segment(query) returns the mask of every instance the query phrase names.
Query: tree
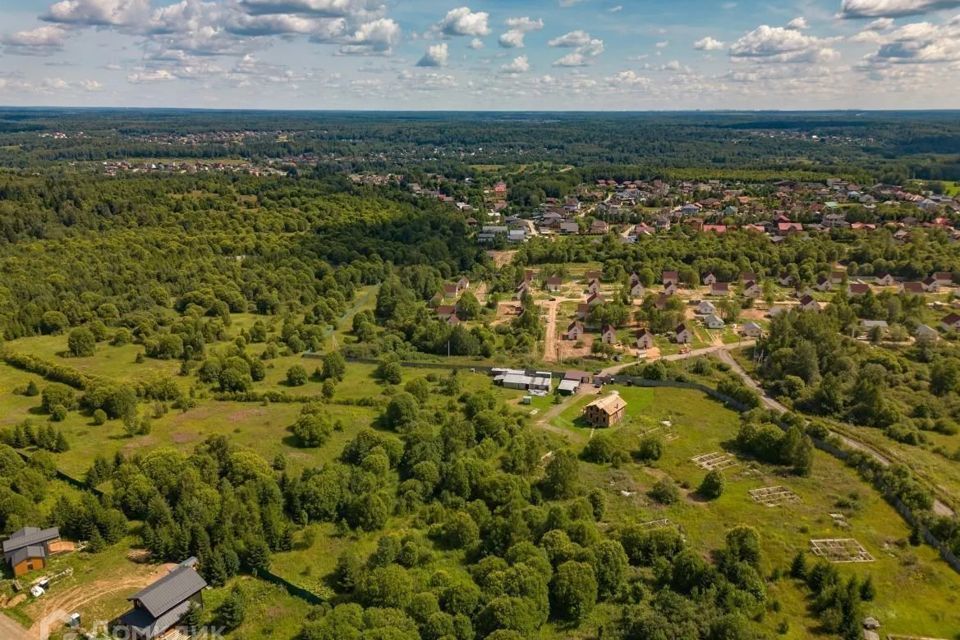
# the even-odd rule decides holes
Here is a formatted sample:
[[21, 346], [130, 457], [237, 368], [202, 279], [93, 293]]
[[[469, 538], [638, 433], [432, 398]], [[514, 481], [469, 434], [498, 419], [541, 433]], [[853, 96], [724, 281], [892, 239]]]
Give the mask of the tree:
[[325, 414], [315, 410], [305, 408], [291, 428], [292, 433], [296, 436], [299, 446], [309, 448], [321, 447], [329, 438], [333, 430], [329, 418]]
[[663, 452], [663, 442], [655, 436], [645, 436], [641, 441], [635, 456], [639, 461], [646, 462], [652, 462], [660, 459]]
[[414, 396], [407, 392], [402, 392], [395, 395], [388, 404], [384, 416], [385, 425], [396, 431], [400, 431], [414, 423], [417, 419], [419, 412], [419, 404]]
[[322, 359], [322, 375], [323, 379], [341, 381], [346, 373], [346, 361], [339, 351], [333, 351], [324, 355]]
[[598, 595], [598, 583], [592, 566], [586, 562], [566, 561], [558, 567], [551, 583], [551, 599], [553, 603], [552, 609], [559, 617], [575, 621], [581, 621], [589, 615], [596, 603]]
[[82, 326], [71, 331], [68, 337], [68, 350], [73, 357], [88, 357], [93, 355], [96, 347], [96, 339], [91, 330]]
[[305, 368], [300, 365], [294, 365], [289, 368], [286, 373], [286, 382], [288, 386], [294, 387], [303, 386], [308, 381], [308, 374]]
[[579, 475], [578, 461], [576, 455], [569, 451], [557, 451], [546, 466], [543, 486], [548, 496], [557, 499], [567, 499], [575, 496], [579, 488], [578, 473]]
[[806, 554], [801, 550], [794, 557], [791, 562], [790, 571], [790, 576], [796, 579], [805, 580], [807, 573]]
[[718, 498], [722, 495], [725, 485], [725, 479], [721, 471], [717, 470], [711, 470], [705, 476], [698, 489], [698, 493], [705, 498], [712, 500]]
[[374, 568], [362, 577], [357, 588], [357, 596], [366, 607], [390, 607], [402, 609], [409, 604], [413, 594], [413, 581], [407, 570], [397, 564], [391, 564], [386, 566]]
[[629, 561], [622, 545], [619, 541], [611, 540], [603, 540], [595, 548], [595, 572], [598, 588], [598, 597], [603, 600], [612, 598], [616, 596], [624, 582], [629, 565]]
[[481, 306], [475, 295], [471, 291], [466, 291], [461, 296], [457, 304], [457, 309], [459, 317], [464, 320], [475, 320], [480, 316], [481, 310]]
[[245, 618], [245, 611], [246, 603], [244, 594], [239, 585], [233, 588], [220, 606], [217, 611], [217, 620], [226, 630], [231, 631], [239, 627], [243, 622]]

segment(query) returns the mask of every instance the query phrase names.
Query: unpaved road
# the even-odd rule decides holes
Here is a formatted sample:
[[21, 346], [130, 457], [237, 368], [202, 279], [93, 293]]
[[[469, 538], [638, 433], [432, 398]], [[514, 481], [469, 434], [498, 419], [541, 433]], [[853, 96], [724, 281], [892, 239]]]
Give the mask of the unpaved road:
[[558, 359], [557, 336], [557, 322], [558, 310], [560, 302], [556, 300], [543, 303], [543, 308], [547, 311], [546, 330], [544, 344], [544, 355], [543, 357], [546, 362], [556, 362]]
[[5, 615], [0, 612], [0, 637], [4, 640], [27, 640], [28, 636], [27, 630], [22, 627], [17, 623]]

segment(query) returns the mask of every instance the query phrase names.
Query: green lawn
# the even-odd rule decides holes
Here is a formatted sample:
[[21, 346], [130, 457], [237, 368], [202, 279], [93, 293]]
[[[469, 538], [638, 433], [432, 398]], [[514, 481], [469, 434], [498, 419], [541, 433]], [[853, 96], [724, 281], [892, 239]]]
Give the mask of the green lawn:
[[[775, 468], [738, 458], [738, 466], [725, 472], [727, 483], [724, 495], [713, 503], [704, 503], [693, 492], [706, 473], [689, 460], [701, 454], [725, 450], [738, 429], [739, 416], [697, 392], [669, 389], [642, 389], [622, 387], [618, 390], [628, 403], [627, 420], [609, 432], [626, 448], [633, 449], [643, 434], [654, 428], [665, 440], [665, 455], [651, 469], [630, 463], [618, 468], [581, 463], [581, 477], [586, 485], [608, 488], [608, 519], [612, 524], [633, 519], [642, 522], [666, 518], [682, 528], [692, 546], [705, 552], [722, 545], [725, 531], [744, 522], [758, 529], [762, 538], [766, 569], [785, 568], [797, 550], [807, 549], [811, 538], [856, 538], [877, 560], [864, 565], [840, 565], [844, 575], [872, 576], [878, 592], [876, 602], [866, 604], [866, 612], [879, 618], [888, 633], [951, 637], [960, 626], [960, 580], [929, 546], [911, 547], [905, 544], [910, 529], [876, 492], [835, 459], [817, 452], [813, 475], [800, 479]], [[782, 614], [769, 614], [764, 622], [772, 629], [785, 617], [793, 622], [787, 638], [808, 638], [815, 635], [816, 621], [806, 616], [805, 593], [785, 578], [771, 586], [771, 597], [781, 601]], [[747, 492], [751, 489], [776, 485], [790, 487], [803, 502], [779, 507], [757, 506]], [[665, 474], [687, 489], [680, 503], [667, 507], [656, 505], [645, 495], [654, 482]], [[553, 422], [558, 427], [578, 429], [573, 421], [588, 399], [580, 399]], [[829, 513], [844, 513], [850, 529], [837, 528]], [[671, 422], [670, 429], [660, 425], [665, 419]]]

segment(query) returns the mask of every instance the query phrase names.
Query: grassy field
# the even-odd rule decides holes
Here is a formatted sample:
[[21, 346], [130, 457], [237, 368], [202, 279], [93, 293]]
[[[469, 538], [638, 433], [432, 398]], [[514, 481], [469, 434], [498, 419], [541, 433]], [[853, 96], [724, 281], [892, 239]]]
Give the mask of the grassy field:
[[[619, 388], [628, 405], [626, 421], [609, 431], [625, 448], [634, 449], [645, 431], [664, 435], [665, 455], [651, 468], [630, 464], [617, 468], [582, 463], [581, 476], [586, 485], [606, 487], [609, 491], [608, 519], [611, 523], [668, 519], [683, 530], [691, 545], [704, 552], [722, 546], [726, 530], [743, 523], [756, 527], [761, 536], [767, 570], [785, 569], [798, 549], [808, 550], [810, 538], [855, 538], [877, 559], [873, 563], [841, 566], [845, 575], [871, 576], [879, 592], [876, 601], [866, 605], [867, 612], [884, 622], [884, 632], [924, 636], [951, 637], [960, 626], [960, 580], [930, 547], [910, 547], [905, 543], [910, 531], [896, 512], [850, 470], [828, 455], [817, 453], [814, 471], [807, 479], [785, 474], [781, 470], [744, 459], [737, 459], [738, 466], [725, 472], [727, 483], [724, 495], [713, 503], [703, 502], [694, 491], [706, 473], [689, 459], [700, 454], [727, 451], [740, 423], [737, 415], [697, 392], [668, 389]], [[815, 635], [817, 622], [806, 614], [805, 593], [787, 578], [773, 583], [770, 596], [781, 602], [782, 614], [769, 613], [765, 622], [772, 630], [782, 618], [793, 621], [787, 638], [808, 638]], [[770, 486], [786, 486], [799, 496], [802, 502], [779, 507], [756, 505], [747, 490]], [[684, 488], [681, 502], [667, 507], [657, 505], [645, 495], [652, 485], [665, 474]], [[576, 425], [581, 408], [590, 398], [578, 399], [552, 422], [555, 426], [590, 433]], [[830, 513], [842, 513], [849, 527], [837, 526]]]

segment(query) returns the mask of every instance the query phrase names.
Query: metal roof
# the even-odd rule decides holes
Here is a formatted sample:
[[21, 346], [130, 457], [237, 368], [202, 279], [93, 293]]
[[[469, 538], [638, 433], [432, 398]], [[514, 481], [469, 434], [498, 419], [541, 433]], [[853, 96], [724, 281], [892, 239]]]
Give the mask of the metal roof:
[[158, 618], [173, 608], [187, 600], [207, 586], [206, 582], [192, 567], [178, 566], [165, 576], [129, 598], [127, 599], [137, 601], [153, 616]]
[[59, 538], [59, 530], [55, 527], [41, 530], [35, 527], [26, 527], [14, 533], [3, 543], [2, 547], [4, 556], [18, 549], [47, 542]]

